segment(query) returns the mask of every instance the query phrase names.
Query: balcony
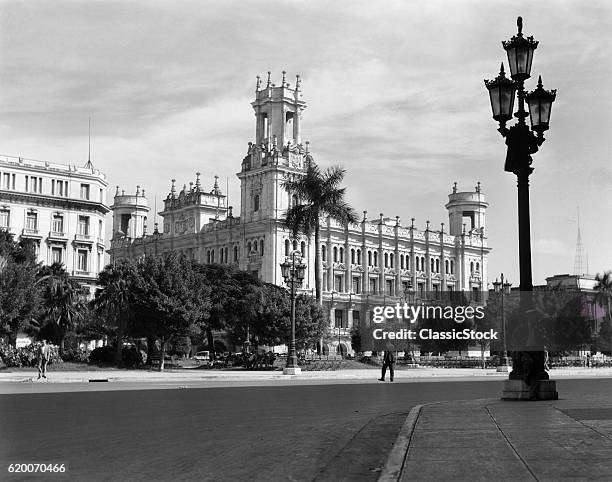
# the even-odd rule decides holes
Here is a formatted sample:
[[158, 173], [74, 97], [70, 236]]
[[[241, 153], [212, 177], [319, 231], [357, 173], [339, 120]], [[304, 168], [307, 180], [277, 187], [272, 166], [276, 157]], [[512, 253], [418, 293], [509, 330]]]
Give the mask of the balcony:
[[68, 237], [67, 233], [60, 231], [50, 231], [47, 238], [51, 239], [65, 241], [69, 238]]
[[77, 242], [82, 243], [93, 244], [94, 242], [93, 236], [86, 234], [77, 233], [75, 236], [74, 241]]
[[72, 275], [73, 277], [84, 278], [94, 278], [96, 277], [95, 273], [87, 271], [82, 271], [80, 270], [76, 269], [72, 271]]
[[21, 236], [23, 237], [30, 238], [38, 239], [42, 238], [42, 235], [40, 234], [38, 229], [27, 228], [23, 228]]

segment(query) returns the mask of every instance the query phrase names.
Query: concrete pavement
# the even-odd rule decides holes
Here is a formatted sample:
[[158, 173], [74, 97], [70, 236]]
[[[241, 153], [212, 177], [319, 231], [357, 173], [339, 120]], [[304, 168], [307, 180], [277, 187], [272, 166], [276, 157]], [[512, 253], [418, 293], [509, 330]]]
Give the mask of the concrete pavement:
[[[163, 372], [143, 370], [103, 370], [81, 371], [49, 371], [47, 379], [37, 380], [37, 373], [35, 369], [28, 371], [0, 371], [0, 382], [19, 383], [77, 383], [100, 382], [169, 382], [173, 383], [185, 382], [227, 381], [250, 382], [297, 379], [314, 381], [319, 380], [326, 381], [375, 380], [381, 375], [378, 367], [363, 369], [353, 369], [330, 371], [304, 371], [298, 375], [283, 375], [280, 370], [264, 371], [230, 370], [172, 369]], [[396, 382], [408, 381], [416, 379], [458, 378], [469, 379], [482, 377], [502, 380], [509, 376], [505, 373], [498, 373], [495, 369], [453, 368], [436, 368], [421, 367], [409, 369], [398, 369], [395, 373]], [[550, 370], [551, 379], [560, 378], [573, 378], [612, 377], [612, 368], [565, 368]]]
[[487, 400], [444, 402], [416, 406], [410, 412], [391, 452], [379, 481], [440, 480], [537, 480], [612, 481], [612, 393], [610, 398], [584, 396], [579, 400], [568, 400], [531, 402]]

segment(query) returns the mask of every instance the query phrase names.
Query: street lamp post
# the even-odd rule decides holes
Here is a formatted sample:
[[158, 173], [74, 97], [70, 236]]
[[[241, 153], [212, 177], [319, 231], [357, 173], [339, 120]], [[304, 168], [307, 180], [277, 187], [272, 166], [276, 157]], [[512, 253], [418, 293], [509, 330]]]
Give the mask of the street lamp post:
[[507, 354], [506, 331], [505, 309], [504, 302], [505, 295], [510, 293], [511, 284], [504, 280], [504, 276], [502, 272], [501, 277], [501, 282], [496, 279], [496, 280], [493, 284], [495, 292], [500, 294], [501, 300], [501, 307], [502, 327], [503, 349], [502, 356], [500, 359], [500, 363], [497, 368], [497, 372], [509, 372], [509, 362]]
[[301, 252], [295, 249], [285, 260], [281, 265], [281, 272], [286, 284], [290, 287], [291, 307], [291, 338], [289, 348], [289, 353], [287, 359], [287, 364], [282, 373], [292, 375], [299, 374], [301, 370], [298, 365], [296, 350], [295, 321], [295, 312], [296, 288], [301, 286], [305, 276], [306, 266], [302, 259]]
[[[556, 96], [556, 90], [544, 90], [540, 76], [536, 90], [525, 93], [524, 81], [530, 78], [533, 55], [539, 43], [531, 37], [525, 37], [522, 32], [522, 17], [517, 18], [518, 33], [508, 41], [502, 42], [503, 48], [506, 50], [512, 79], [507, 78], [502, 64], [498, 77], [484, 82], [489, 93], [494, 120], [499, 122], [499, 132], [505, 139], [507, 154], [505, 162], [505, 171], [514, 173], [517, 177], [518, 200], [520, 289], [522, 311], [529, 317], [532, 312], [531, 290], [533, 292], [530, 231], [529, 196], [529, 176], [533, 172], [531, 155], [536, 153], [544, 141], [544, 132], [548, 130], [552, 104]], [[531, 393], [526, 397], [523, 390], [512, 384], [507, 384], [504, 393], [504, 398], [534, 398], [535, 382], [549, 380], [544, 365], [544, 353], [542, 344], [535, 338], [534, 320], [527, 320], [529, 335], [523, 350], [513, 352], [513, 369], [509, 376], [509, 381], [530, 381]], [[550, 385], [540, 391], [550, 392], [550, 394], [543, 393], [539, 398], [545, 397], [556, 398], [556, 390]], [[508, 128], [506, 124], [514, 115], [518, 120], [514, 125]], [[515, 94], [518, 99], [518, 110], [513, 114]], [[531, 132], [524, 119], [529, 116], [531, 123]], [[528, 105], [529, 113], [525, 110], [525, 101]], [[517, 394], [505, 393], [513, 391], [522, 393]]]

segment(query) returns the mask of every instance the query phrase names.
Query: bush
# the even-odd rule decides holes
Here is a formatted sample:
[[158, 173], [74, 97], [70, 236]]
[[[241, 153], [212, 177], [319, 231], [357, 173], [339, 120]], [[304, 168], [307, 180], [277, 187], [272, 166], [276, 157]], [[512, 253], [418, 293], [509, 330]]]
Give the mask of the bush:
[[65, 362], [88, 363], [89, 359], [89, 351], [79, 348], [75, 348], [71, 347], [72, 348], [65, 348], [62, 355], [63, 362]]
[[[107, 346], [96, 348], [89, 355], [89, 364], [113, 364], [115, 360], [116, 347], [108, 344]], [[122, 348], [122, 361], [124, 366], [132, 368], [133, 367], [137, 367], [143, 364], [143, 356], [142, 352], [139, 352], [133, 348]]]
[[[39, 343], [33, 343], [25, 347], [15, 348], [7, 343], [3, 340], [0, 340], [0, 357], [3, 363], [7, 367], [34, 367], [37, 365], [38, 355], [37, 355]], [[49, 364], [57, 364], [63, 362], [58, 353], [58, 347], [54, 345], [50, 345], [50, 357]]]

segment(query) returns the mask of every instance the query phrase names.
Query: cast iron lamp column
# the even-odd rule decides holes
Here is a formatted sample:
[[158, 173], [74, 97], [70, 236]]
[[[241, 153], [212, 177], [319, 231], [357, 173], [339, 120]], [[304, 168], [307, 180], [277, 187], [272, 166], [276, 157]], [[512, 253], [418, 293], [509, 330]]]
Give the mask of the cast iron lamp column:
[[[485, 79], [485, 85], [489, 92], [494, 119], [499, 122], [499, 131], [506, 140], [507, 152], [505, 171], [514, 173], [517, 177], [518, 197], [520, 289], [522, 294], [521, 303], [524, 313], [529, 316], [532, 307], [530, 292], [533, 291], [531, 256], [529, 204], [529, 176], [533, 172], [531, 155], [537, 152], [544, 141], [543, 133], [548, 130], [552, 104], [556, 96], [556, 90], [545, 91], [540, 76], [537, 88], [532, 92], [525, 92], [524, 83], [530, 76], [533, 54], [539, 43], [531, 37], [524, 37], [522, 31], [522, 17], [517, 18], [518, 33], [510, 40], [501, 43], [506, 51], [511, 73], [511, 79], [506, 78], [502, 63], [498, 77], [490, 81]], [[548, 380], [548, 375], [544, 367], [544, 355], [543, 348], [534, 335], [533, 320], [528, 320], [530, 335], [527, 340], [523, 351], [513, 353], [513, 369], [509, 376], [510, 380]], [[505, 124], [512, 119], [515, 94], [518, 98], [518, 111], [513, 115], [519, 120], [508, 129]], [[529, 115], [531, 120], [531, 132], [526, 124], [525, 119]], [[525, 109], [525, 100], [528, 105], [529, 113]]]
[[306, 265], [302, 261], [301, 251], [295, 249], [285, 260], [281, 265], [281, 272], [286, 284], [290, 287], [291, 307], [291, 337], [286, 367], [282, 373], [293, 375], [298, 374], [302, 371], [298, 366], [296, 350], [295, 321], [295, 312], [296, 288], [301, 286], [305, 276]]
[[500, 294], [501, 300], [502, 335], [503, 341], [503, 349], [502, 356], [500, 359], [500, 363], [497, 368], [498, 372], [509, 372], [509, 362], [507, 354], [506, 331], [505, 309], [504, 302], [505, 295], [510, 293], [511, 284], [504, 280], [504, 276], [502, 272], [501, 277], [501, 282], [497, 280], [493, 282], [494, 290], [496, 293]]

